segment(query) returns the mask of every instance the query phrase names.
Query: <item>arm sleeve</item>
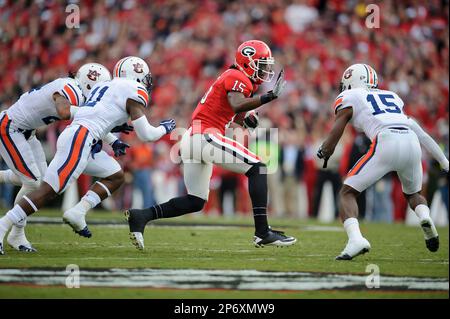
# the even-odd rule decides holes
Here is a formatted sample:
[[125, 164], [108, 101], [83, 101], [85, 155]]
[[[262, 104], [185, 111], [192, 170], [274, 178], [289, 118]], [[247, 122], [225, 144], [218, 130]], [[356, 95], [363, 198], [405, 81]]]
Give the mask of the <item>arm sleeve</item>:
[[136, 133], [139, 139], [143, 141], [155, 141], [159, 139], [164, 135], [166, 134], [166, 129], [162, 126], [154, 127], [148, 123], [147, 119], [146, 119], [145, 115], [144, 115], [139, 118], [133, 121], [132, 122], [133, 125]]
[[414, 131], [417, 136], [422, 146], [432, 155], [434, 159], [436, 159], [444, 170], [449, 171], [449, 162], [442, 150], [439, 146], [413, 119], [409, 118], [409, 127]]

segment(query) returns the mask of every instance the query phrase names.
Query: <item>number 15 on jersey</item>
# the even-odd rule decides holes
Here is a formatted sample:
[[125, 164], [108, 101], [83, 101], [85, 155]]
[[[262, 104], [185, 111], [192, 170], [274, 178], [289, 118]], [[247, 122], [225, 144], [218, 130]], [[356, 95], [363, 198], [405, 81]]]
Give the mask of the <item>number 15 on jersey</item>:
[[376, 116], [377, 115], [386, 113], [402, 113], [401, 109], [392, 101], [396, 99], [395, 98], [392, 94], [368, 94], [367, 97], [367, 101], [372, 104], [371, 105], [374, 111], [372, 114]]

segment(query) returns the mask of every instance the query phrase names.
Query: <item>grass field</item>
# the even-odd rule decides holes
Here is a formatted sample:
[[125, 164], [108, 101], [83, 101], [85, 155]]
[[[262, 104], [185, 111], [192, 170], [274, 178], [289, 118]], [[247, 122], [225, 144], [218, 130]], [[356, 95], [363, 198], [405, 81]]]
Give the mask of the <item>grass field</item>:
[[[146, 250], [139, 251], [132, 246], [128, 238], [128, 231], [121, 214], [96, 211], [89, 215], [88, 222], [94, 237], [87, 239], [75, 235], [68, 226], [60, 224], [30, 224], [27, 231], [29, 238], [39, 251], [33, 254], [21, 253], [6, 247], [6, 255], [0, 257], [0, 270], [15, 269], [62, 271], [70, 264], [79, 265], [81, 272], [81, 289], [66, 289], [62, 280], [60, 284], [24, 283], [28, 281], [2, 282], [0, 274], [0, 298], [303, 298], [448, 298], [448, 227], [439, 229], [442, 247], [436, 254], [426, 251], [420, 228], [395, 224], [362, 224], [362, 231], [372, 244], [372, 252], [349, 262], [338, 262], [333, 259], [342, 249], [346, 242], [346, 235], [339, 223], [322, 225], [316, 222], [280, 219], [271, 219], [272, 226], [298, 238], [298, 244], [287, 248], [266, 247], [261, 249], [254, 248], [251, 242], [253, 230], [251, 218], [227, 219], [216, 217], [191, 216], [170, 220], [158, 221], [145, 232]], [[332, 274], [353, 274], [367, 276], [366, 267], [370, 264], [378, 265], [380, 272], [380, 289], [369, 289], [362, 287], [346, 289], [291, 290], [287, 289], [218, 289], [179, 288], [171, 286], [167, 288], [141, 287], [144, 277], [130, 277], [131, 286], [121, 286], [122, 282], [106, 287], [83, 285], [83, 271], [99, 269], [169, 269], [222, 270], [225, 275], [228, 270], [252, 270], [278, 272], [304, 272], [321, 273], [313, 276], [312, 280], [320, 280], [321, 276], [335, 276]], [[402, 289], [387, 287], [383, 288], [383, 280], [392, 276], [425, 277], [447, 279], [447, 290], [434, 290]], [[37, 216], [60, 217], [59, 212], [45, 211]], [[197, 228], [192, 224], [205, 225]]]

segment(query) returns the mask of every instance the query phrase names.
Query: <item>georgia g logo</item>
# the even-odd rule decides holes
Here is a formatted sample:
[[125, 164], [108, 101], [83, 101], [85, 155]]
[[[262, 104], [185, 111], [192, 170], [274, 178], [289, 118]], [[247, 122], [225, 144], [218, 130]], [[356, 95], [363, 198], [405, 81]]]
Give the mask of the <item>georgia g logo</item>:
[[353, 69], [349, 69], [343, 74], [345, 75], [343, 75], [345, 79], [349, 79], [352, 75]]
[[100, 73], [99, 73], [95, 70], [89, 70], [87, 76], [90, 80], [94, 81], [98, 81], [97, 80], [100, 75]]
[[245, 57], [250, 57], [254, 55], [256, 53], [256, 49], [250, 46], [248, 46], [244, 47], [241, 51], [242, 55], [247, 56]]
[[143, 73], [143, 64], [137, 63], [135, 64], [133, 64], [134, 70], [137, 73]]

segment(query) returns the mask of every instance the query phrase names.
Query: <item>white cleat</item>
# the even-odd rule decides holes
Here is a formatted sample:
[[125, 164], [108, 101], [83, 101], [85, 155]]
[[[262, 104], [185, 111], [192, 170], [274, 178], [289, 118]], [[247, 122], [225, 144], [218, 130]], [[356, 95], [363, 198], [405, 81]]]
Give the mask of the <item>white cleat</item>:
[[63, 219], [64, 223], [68, 224], [73, 230], [76, 233], [83, 237], [90, 238], [92, 235], [88, 228], [88, 227], [85, 220], [85, 215], [79, 212], [72, 210], [67, 210], [63, 215]]
[[349, 240], [346, 246], [339, 256], [336, 257], [336, 260], [351, 260], [355, 257], [366, 253], [370, 251], [371, 247], [371, 246], [367, 239], [363, 238], [356, 240]]
[[132, 242], [132, 243], [137, 249], [142, 250], [144, 249], [144, 241], [143, 234], [140, 232], [130, 232], [130, 238]]
[[23, 252], [35, 252], [37, 251], [31, 244], [27, 239], [25, 235], [24, 229], [23, 227], [19, 227], [13, 226], [12, 229], [7, 238], [7, 241], [9, 245], [10, 246], [16, 250]]
[[0, 226], [0, 255], [4, 255], [5, 254], [3, 244], [3, 240], [6, 233], [6, 230], [2, 229], [1, 224]]
[[426, 218], [422, 220], [421, 220], [420, 224], [423, 231], [426, 244], [427, 249], [432, 252], [436, 252], [439, 248], [439, 238], [438, 233], [434, 224], [431, 218]]

